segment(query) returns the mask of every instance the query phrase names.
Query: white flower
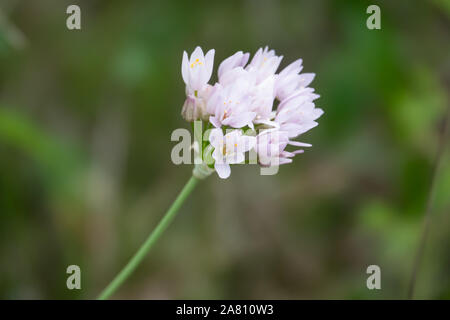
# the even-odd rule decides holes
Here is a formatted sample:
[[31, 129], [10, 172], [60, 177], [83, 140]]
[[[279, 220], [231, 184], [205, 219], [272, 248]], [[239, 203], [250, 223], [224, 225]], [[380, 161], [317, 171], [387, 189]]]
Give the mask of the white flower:
[[207, 84], [199, 91], [197, 91], [197, 95], [193, 94], [188, 94], [188, 95], [182, 108], [182, 115], [185, 120], [189, 122], [192, 122], [196, 120], [202, 120], [207, 121], [210, 115], [206, 112], [206, 104], [208, 100], [211, 93], [213, 87]]
[[241, 67], [236, 67], [222, 74], [222, 75], [219, 79], [219, 83], [224, 86], [230, 85], [234, 83], [239, 80], [240, 81], [245, 81], [250, 84], [250, 83], [254, 84], [255, 82], [255, 77], [243, 68]]
[[289, 138], [295, 137], [309, 130], [319, 124], [315, 120], [319, 118], [323, 114], [323, 110], [315, 107], [314, 103], [311, 101], [312, 97], [308, 90], [300, 91], [296, 94], [281, 102], [278, 108], [276, 117], [274, 121], [279, 124], [279, 129], [288, 133]]
[[220, 178], [224, 179], [229, 177], [231, 170], [229, 165], [243, 162], [245, 159], [244, 153], [252, 149], [256, 143], [256, 138], [252, 136], [247, 136], [242, 134], [241, 130], [234, 130], [228, 133], [224, 137], [222, 129], [213, 129], [210, 134], [209, 140], [214, 149], [212, 156], [215, 161], [214, 167]]
[[281, 101], [287, 98], [293, 94], [299, 89], [302, 89], [306, 87], [314, 80], [315, 74], [313, 73], [308, 73], [300, 74], [301, 70], [303, 69], [302, 64], [302, 59], [298, 59], [292, 63], [284, 69], [277, 75], [276, 80], [275, 89], [276, 97]]
[[189, 122], [192, 122], [196, 120], [203, 119], [205, 115], [208, 116], [206, 112], [206, 106], [204, 100], [200, 98], [198, 98], [191, 94], [192, 95], [188, 95], [182, 108], [182, 115], [185, 120]]
[[202, 50], [200, 47], [196, 47], [189, 60], [186, 50], [183, 54], [182, 67], [182, 76], [185, 83], [187, 87], [187, 91], [191, 94], [202, 89], [208, 82], [212, 74], [215, 50], [213, 49], [207, 52], [205, 57]]
[[[302, 73], [302, 60], [298, 59], [286, 67], [278, 74], [276, 73], [283, 57], [278, 55], [267, 47], [259, 49], [248, 64], [250, 54], [239, 51], [223, 61], [218, 67], [218, 82], [212, 86], [208, 84], [212, 73], [214, 50], [210, 50], [204, 57], [201, 49], [197, 46], [189, 60], [186, 51], [183, 55], [182, 75], [186, 85], [187, 98], [183, 107], [182, 114], [187, 121], [201, 120], [210, 122], [215, 128], [210, 136], [209, 142], [201, 146], [202, 149], [213, 147], [214, 168], [222, 179], [230, 175], [230, 164], [242, 162], [245, 158], [245, 153], [255, 146], [260, 166], [270, 166], [293, 162], [291, 158], [304, 150], [287, 151], [288, 146], [307, 147], [311, 145], [291, 140], [318, 125], [316, 120], [323, 114], [323, 110], [315, 107], [315, 100], [319, 97], [309, 85], [316, 75], [312, 73]], [[246, 128], [257, 129], [257, 137], [242, 135], [242, 129]], [[223, 130], [233, 128], [231, 132], [223, 136]]]
[[269, 76], [262, 82], [258, 85], [254, 86], [250, 94], [251, 95], [250, 110], [256, 112], [255, 123], [264, 123], [264, 121], [268, 121], [272, 116], [272, 112], [274, 100], [274, 92], [275, 76]]
[[225, 87], [219, 84], [215, 86], [208, 101], [207, 108], [207, 112], [211, 114], [210, 121], [217, 129], [223, 125], [235, 128], [241, 128], [245, 126], [254, 127], [252, 122], [256, 115], [256, 113], [249, 110], [250, 97], [248, 94], [248, 90], [249, 84], [245, 81], [237, 81], [235, 83]]
[[256, 78], [256, 82], [260, 83], [265, 80], [268, 76], [274, 75], [283, 57], [284, 56], [276, 56], [274, 50], [269, 50], [267, 46], [264, 49], [260, 48], [255, 54], [252, 60], [246, 68], [250, 72], [254, 73]]
[[238, 67], [243, 67], [247, 64], [249, 57], [249, 53], [245, 53], [245, 55], [242, 51], [238, 51], [240, 52], [237, 52], [233, 55], [223, 61], [220, 65], [218, 69], [218, 72], [219, 82], [222, 83], [222, 79], [223, 75], [232, 70]]
[[274, 166], [293, 162], [292, 161], [292, 157], [300, 153], [304, 153], [301, 149], [290, 152], [286, 151], [285, 149], [288, 145], [292, 145], [302, 147], [310, 147], [310, 144], [303, 143], [295, 141], [290, 141], [288, 133], [286, 131], [282, 131], [278, 129], [270, 129], [262, 131], [257, 137], [257, 141], [256, 150], [258, 154], [258, 158], [260, 165], [266, 167], [270, 166]]

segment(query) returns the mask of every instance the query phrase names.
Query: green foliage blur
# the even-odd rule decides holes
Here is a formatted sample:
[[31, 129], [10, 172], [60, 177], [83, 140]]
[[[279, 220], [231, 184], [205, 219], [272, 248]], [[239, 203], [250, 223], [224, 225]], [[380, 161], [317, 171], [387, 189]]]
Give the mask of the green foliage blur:
[[[216, 48], [215, 64], [239, 50], [254, 53], [259, 47], [268, 45], [284, 57], [281, 68], [298, 58], [303, 58], [304, 71], [317, 73], [312, 85], [321, 96], [316, 104], [325, 110], [318, 127], [303, 135], [301, 140], [314, 145], [273, 176], [260, 176], [258, 166], [234, 166], [229, 180], [220, 180], [215, 173], [200, 184], [143, 264], [114, 297], [130, 299], [404, 299], [421, 230], [439, 136], [449, 99], [450, 41], [450, 1], [282, 1], [270, 0], [222, 1], [45, 1], [2, 0], [0, 4], [0, 299], [94, 299], [144, 241], [191, 174], [192, 166], [171, 163], [172, 130], [191, 127], [179, 116], [184, 99], [184, 86], [181, 76], [182, 50], [190, 52], [199, 44], [205, 50]], [[450, 155], [447, 147], [438, 178], [429, 236], [417, 280], [416, 298], [450, 299]], [[82, 30], [69, 31], [66, 27], [66, 7], [78, 3], [82, 13]], [[72, 264], [81, 266], [82, 290], [66, 289], [66, 267]], [[382, 267], [382, 290], [368, 290], [366, 268], [373, 263]], [[381, 8], [382, 30], [366, 29], [367, 5], [378, 4]]]

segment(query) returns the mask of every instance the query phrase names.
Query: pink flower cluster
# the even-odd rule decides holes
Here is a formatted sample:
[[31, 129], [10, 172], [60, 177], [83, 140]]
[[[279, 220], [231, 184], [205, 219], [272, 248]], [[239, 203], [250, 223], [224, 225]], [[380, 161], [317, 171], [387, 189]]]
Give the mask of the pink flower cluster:
[[[291, 140], [319, 124], [315, 121], [324, 113], [321, 108], [315, 108], [314, 100], [319, 97], [309, 86], [315, 75], [311, 73], [302, 73], [302, 59], [296, 60], [277, 74], [277, 70], [283, 57], [275, 54], [274, 50], [260, 48], [249, 62], [250, 53], [237, 52], [223, 61], [218, 67], [218, 81], [213, 85], [208, 84], [212, 74], [215, 50], [211, 50], [205, 54], [198, 46], [190, 56], [184, 51], [182, 63], [182, 76], [185, 83], [187, 97], [182, 110], [183, 117], [188, 121], [202, 120], [210, 123], [213, 128], [209, 137], [209, 143], [214, 149], [212, 156], [214, 160], [214, 168], [222, 179], [229, 177], [231, 171], [229, 165], [244, 162], [246, 152], [254, 149], [258, 156], [258, 163], [263, 166], [269, 166], [290, 163], [295, 155], [304, 151], [300, 149], [292, 152], [286, 151], [287, 146], [307, 147], [312, 145]], [[257, 134], [248, 134], [249, 129], [253, 129]]]

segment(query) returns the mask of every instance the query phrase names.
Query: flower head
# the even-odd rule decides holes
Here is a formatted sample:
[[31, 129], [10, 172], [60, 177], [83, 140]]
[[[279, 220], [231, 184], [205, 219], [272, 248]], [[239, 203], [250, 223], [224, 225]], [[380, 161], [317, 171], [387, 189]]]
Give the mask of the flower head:
[[[208, 121], [213, 128], [207, 143], [202, 146], [203, 149], [210, 147], [213, 151], [212, 156], [214, 163], [210, 167], [215, 169], [221, 178], [227, 178], [230, 174], [230, 164], [241, 163], [245, 158], [245, 153], [254, 148], [258, 156], [258, 163], [262, 166], [270, 166], [293, 162], [292, 158], [297, 154], [302, 153], [302, 149], [287, 151], [293, 147], [308, 147], [312, 145], [292, 140], [319, 124], [315, 121], [323, 114], [323, 110], [315, 107], [315, 100], [319, 97], [309, 85], [316, 75], [312, 73], [301, 73], [303, 67], [301, 59], [294, 61], [277, 74], [277, 70], [283, 57], [278, 55], [267, 47], [259, 49], [248, 64], [250, 54], [239, 51], [223, 61], [218, 67], [218, 82], [213, 85], [208, 84], [212, 73], [214, 50], [210, 50], [205, 56], [198, 46], [189, 58], [184, 51], [182, 65], [182, 74], [186, 87], [187, 98], [182, 111], [183, 116], [187, 121], [199, 120]], [[256, 137], [243, 134], [244, 129], [256, 129]]]

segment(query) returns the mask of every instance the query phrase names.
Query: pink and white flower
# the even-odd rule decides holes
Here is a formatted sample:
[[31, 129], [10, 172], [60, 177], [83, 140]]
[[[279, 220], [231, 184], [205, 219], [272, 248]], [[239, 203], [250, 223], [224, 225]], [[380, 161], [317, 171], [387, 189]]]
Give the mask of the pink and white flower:
[[263, 81], [259, 84], [254, 86], [250, 93], [251, 97], [250, 110], [256, 113], [256, 116], [254, 120], [255, 124], [264, 123], [268, 121], [273, 117], [273, 112], [272, 114], [274, 99], [274, 94], [275, 76], [269, 76]]
[[204, 55], [202, 50], [200, 47], [196, 47], [189, 59], [185, 50], [183, 54], [182, 67], [182, 76], [185, 83], [187, 87], [188, 94], [191, 94], [202, 89], [208, 82], [211, 78], [213, 66], [215, 49], [213, 49], [208, 51], [206, 55]]
[[182, 115], [185, 120], [189, 122], [192, 122], [196, 120], [201, 120], [208, 121], [210, 115], [207, 113], [206, 106], [208, 100], [213, 88], [211, 85], [207, 84], [199, 91], [197, 91], [197, 94], [193, 93], [194, 94], [188, 94], [184, 104], [182, 108]]
[[248, 83], [244, 81], [238, 81], [224, 88], [221, 84], [216, 84], [210, 97], [207, 106], [207, 112], [211, 115], [209, 120], [216, 128], [220, 128], [222, 126], [229, 126], [235, 128], [241, 128], [245, 126], [253, 127], [253, 122], [252, 122], [256, 115], [257, 114], [249, 109], [250, 97], [248, 94]]
[[230, 173], [231, 173], [230, 164], [237, 164], [245, 161], [245, 153], [253, 148], [256, 144], [256, 138], [252, 136], [243, 135], [241, 130], [233, 130], [225, 135], [223, 135], [222, 129], [215, 128], [210, 132], [209, 140], [214, 149], [212, 156], [215, 161], [214, 167], [220, 178], [224, 179], [229, 177]]
[[223, 61], [219, 66], [218, 70], [218, 74], [219, 82], [222, 83], [222, 77], [228, 72], [234, 69], [239, 67], [242, 68], [247, 64], [249, 57], [250, 53], [243, 53], [242, 51], [238, 51], [233, 55]]
[[312, 73], [300, 73], [303, 68], [302, 65], [302, 59], [298, 59], [289, 65], [285, 68], [276, 76], [276, 80], [275, 89], [276, 97], [281, 101], [285, 99], [294, 94], [298, 90], [307, 87], [313, 80], [316, 74]]
[[291, 158], [300, 153], [304, 153], [304, 150], [300, 149], [290, 152], [285, 150], [288, 145], [291, 145], [301, 147], [310, 147], [310, 144], [289, 140], [288, 132], [277, 129], [270, 129], [262, 131], [257, 137], [257, 144], [255, 148], [258, 154], [258, 160], [260, 165], [265, 167], [274, 166], [293, 162]]
[[316, 121], [323, 113], [323, 110], [319, 108], [315, 108], [315, 105], [312, 101], [313, 97], [308, 90], [300, 91], [296, 94], [282, 101], [278, 107], [277, 114], [274, 121], [279, 124], [279, 129], [288, 133], [289, 138], [295, 137], [305, 132], [318, 125]]
[[260, 48], [255, 54], [253, 58], [246, 68], [250, 72], [255, 74], [257, 84], [263, 81], [268, 77], [274, 75], [283, 57], [284, 56], [276, 56], [274, 50], [269, 50], [267, 46], [264, 49]]
[[[246, 152], [255, 146], [261, 166], [270, 166], [293, 162], [292, 158], [304, 150], [287, 151], [288, 146], [307, 147], [311, 145], [291, 140], [318, 125], [316, 120], [323, 114], [323, 110], [315, 107], [315, 100], [319, 97], [309, 85], [316, 75], [312, 73], [301, 73], [303, 68], [301, 59], [294, 61], [277, 74], [277, 70], [283, 57], [278, 55], [267, 47], [258, 50], [248, 64], [250, 54], [239, 51], [223, 61], [218, 67], [218, 82], [212, 86], [208, 84], [212, 73], [214, 50], [210, 50], [205, 56], [198, 46], [189, 58], [185, 51], [183, 55], [182, 74], [186, 87], [187, 98], [183, 107], [182, 114], [187, 121], [201, 120], [207, 121], [215, 127], [209, 138], [209, 143], [213, 148], [214, 168], [222, 179], [230, 175], [230, 164], [243, 162]], [[246, 128], [256, 129], [258, 133], [256, 137], [242, 135], [242, 129]], [[223, 129], [235, 128], [229, 133], [223, 136]], [[239, 150], [235, 149], [242, 145], [246, 146]]]

